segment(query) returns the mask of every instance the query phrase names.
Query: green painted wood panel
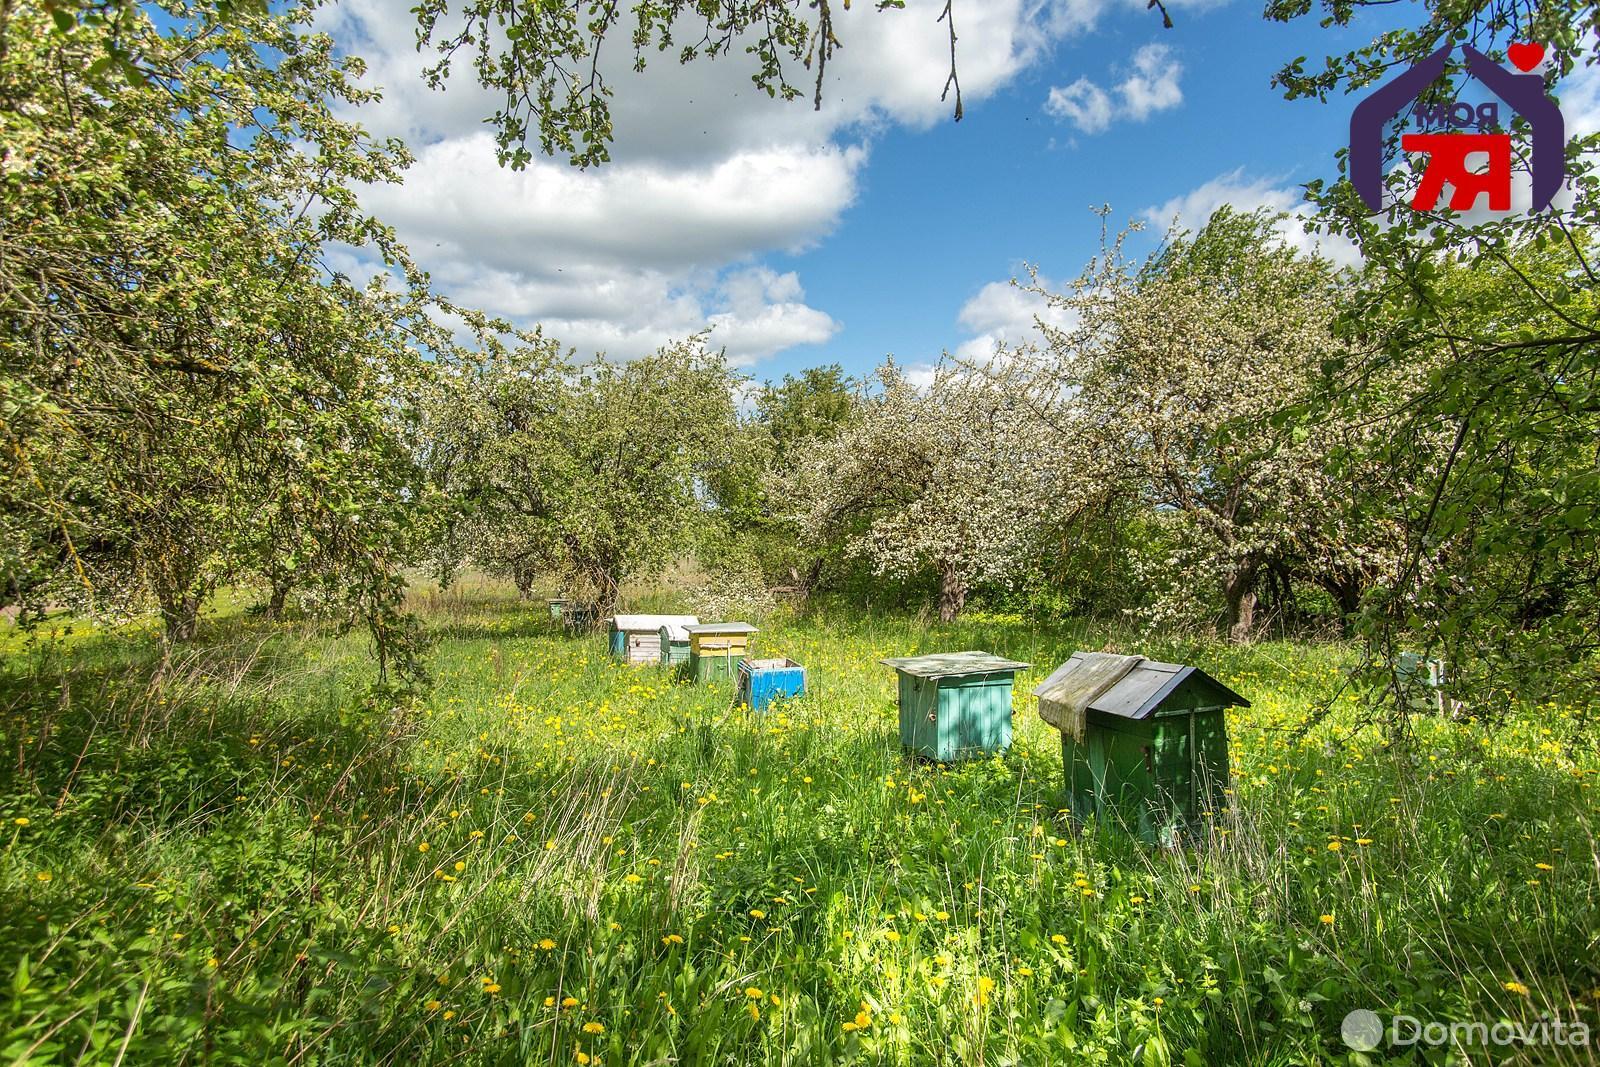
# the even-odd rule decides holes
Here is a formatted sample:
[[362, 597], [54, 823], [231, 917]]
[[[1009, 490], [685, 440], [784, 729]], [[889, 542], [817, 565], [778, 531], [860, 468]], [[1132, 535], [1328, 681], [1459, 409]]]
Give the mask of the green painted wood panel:
[[704, 654], [695, 653], [691, 649], [686, 666], [687, 676], [698, 683], [733, 679], [737, 672], [737, 668], [744, 656], [720, 652]]
[[1013, 672], [928, 679], [901, 672], [899, 676], [899, 722], [902, 747], [926, 758], [943, 762], [982, 757], [1008, 749], [1012, 738]]
[[1068, 806], [1077, 818], [1111, 818], [1148, 843], [1171, 841], [1174, 835], [1200, 828], [1223, 808], [1229, 768], [1224, 710], [1216, 707], [1189, 707], [1142, 722], [1090, 711], [1081, 744], [1063, 734], [1064, 782]]

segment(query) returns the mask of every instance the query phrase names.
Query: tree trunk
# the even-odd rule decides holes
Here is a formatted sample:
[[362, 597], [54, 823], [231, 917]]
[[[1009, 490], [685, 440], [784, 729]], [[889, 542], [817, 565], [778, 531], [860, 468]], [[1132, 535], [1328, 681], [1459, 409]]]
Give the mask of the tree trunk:
[[522, 600], [532, 599], [535, 579], [536, 575], [534, 567], [521, 564], [514, 564], [512, 570], [514, 583]]
[[178, 592], [162, 590], [157, 593], [160, 613], [164, 624], [164, 640], [168, 645], [193, 640], [197, 629], [198, 615], [202, 597], [198, 593], [191, 591]]
[[265, 613], [267, 619], [274, 622], [281, 621], [284, 616], [287, 596], [292, 587], [292, 583], [286, 578], [273, 578], [271, 590]]
[[941, 567], [941, 577], [938, 606], [940, 623], [952, 623], [963, 610], [967, 593], [967, 586], [965, 580], [953, 566], [945, 565]]
[[1255, 590], [1256, 578], [1256, 565], [1252, 562], [1240, 565], [1226, 580], [1224, 588], [1227, 606], [1228, 639], [1236, 645], [1251, 642], [1254, 634], [1257, 594]]
[[204, 584], [198, 581], [197, 569], [190, 560], [180, 555], [174, 554], [159, 559], [146, 561], [145, 574], [155, 598], [164, 625], [163, 642], [169, 648], [174, 644], [191, 640], [196, 633], [199, 610], [205, 595]]

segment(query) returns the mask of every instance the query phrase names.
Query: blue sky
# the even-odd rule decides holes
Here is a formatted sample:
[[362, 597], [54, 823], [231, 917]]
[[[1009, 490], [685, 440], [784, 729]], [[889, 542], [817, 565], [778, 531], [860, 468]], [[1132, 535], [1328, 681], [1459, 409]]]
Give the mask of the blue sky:
[[748, 66], [736, 59], [684, 68], [663, 60], [636, 76], [618, 51], [615, 162], [588, 172], [542, 158], [521, 173], [499, 169], [482, 120], [496, 104], [465, 75], [440, 94], [423, 86], [410, 17], [396, 17], [393, 0], [341, 0], [325, 18], [341, 47], [363, 56], [386, 99], [354, 116], [378, 134], [402, 136], [419, 156], [403, 186], [368, 190], [364, 201], [399, 232], [442, 290], [457, 299], [550, 333], [580, 350], [627, 358], [705, 328], [742, 371], [763, 379], [828, 361], [863, 375], [890, 353], [907, 365], [929, 364], [945, 349], [980, 356], [999, 341], [1026, 341], [1038, 305], [1005, 285], [1029, 261], [1055, 282], [1073, 277], [1096, 248], [1099, 224], [1090, 207], [1109, 202], [1115, 219], [1150, 221], [1147, 249], [1174, 213], [1197, 225], [1219, 204], [1297, 210], [1302, 182], [1333, 175], [1353, 100], [1287, 101], [1270, 85], [1273, 72], [1296, 55], [1320, 58], [1370, 39], [1377, 19], [1404, 21], [1421, 16], [1413, 5], [1396, 5], [1347, 30], [1321, 30], [1315, 16], [1287, 25], [1265, 22], [1258, 3], [1174, 0], [1172, 31], [1138, 0], [956, 0], [966, 118], [956, 125], [939, 97], [949, 56], [936, 0], [910, 0], [905, 11], [880, 13], [859, 2], [840, 25], [845, 46], [831, 64], [824, 109], [768, 101], [750, 88]]
[[[832, 358], [853, 369], [871, 365], [887, 352], [914, 363], [958, 344], [967, 333], [953, 315], [987, 283], [1019, 273], [1025, 260], [1057, 280], [1073, 276], [1097, 246], [1100, 226], [1089, 207], [1109, 202], [1115, 221], [1137, 218], [1216, 180], [1245, 192], [1264, 184], [1275, 193], [1291, 194], [1298, 183], [1333, 173], [1334, 154], [1347, 138], [1347, 102], [1286, 101], [1269, 83], [1285, 59], [1356, 39], [1356, 33], [1315, 30], [1314, 20], [1290, 26], [1266, 21], [1255, 6], [1235, 3], [1208, 10], [1179, 11], [1174, 30], [1161, 30], [1155, 15], [1129, 10], [1088, 40], [1060, 45], [1054, 55], [993, 97], [970, 108], [962, 123], [943, 122], [922, 131], [896, 127], [874, 145], [858, 198], [832, 236], [807, 253], [771, 257], [778, 270], [797, 270], [806, 280], [807, 298], [839, 319], [844, 327], [829, 343], [792, 348], [771, 360], [776, 374]], [[1180, 67], [1181, 103], [1140, 120], [1118, 119], [1102, 133], [1085, 133], [1043, 110], [1049, 88], [1086, 76], [1106, 86], [1116, 82], [1133, 52], [1150, 43], [1165, 44]], [[1165, 226], [1150, 224], [1148, 247]]]

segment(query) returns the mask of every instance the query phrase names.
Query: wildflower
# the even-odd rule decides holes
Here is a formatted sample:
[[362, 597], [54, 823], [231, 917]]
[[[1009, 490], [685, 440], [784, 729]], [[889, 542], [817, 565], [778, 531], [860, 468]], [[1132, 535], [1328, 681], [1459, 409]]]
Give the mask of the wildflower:
[[49, 871], [37, 871], [35, 878], [42, 883], [49, 883], [53, 878], [53, 874]]
[[605, 1027], [600, 1023], [595, 1021], [591, 1021], [584, 1024], [582, 1029], [584, 1033], [594, 1035], [602, 1035], [605, 1031]]
[[501, 987], [498, 983], [492, 982], [487, 982], [483, 988], [484, 993], [491, 995], [497, 994], [501, 991]]
[[1544, 862], [1540, 862], [1535, 864], [1536, 869], [1547, 872], [1555, 870], [1554, 869], [1553, 865]]
[[1333, 925], [1335, 920], [1333, 915], [1329, 914], [1322, 914], [1320, 917], [1320, 922], [1324, 925]]
[[570, 1008], [578, 1005], [579, 1003], [578, 999], [571, 996], [567, 996], [562, 999], [560, 1003], [562, 1008]]
[[1024, 965], [1016, 968], [1016, 972], [1019, 976], [1026, 977], [1030, 977], [1035, 973], [1029, 966]]
[[556, 943], [551, 938], [545, 938], [538, 941], [538, 946], [541, 950], [548, 951], [552, 950], [556, 947]]
[[1190, 884], [1188, 887], [1188, 891], [1193, 894], [1201, 893], [1202, 887], [1197, 884]]
[[424, 841], [419, 843], [418, 850], [421, 853], [425, 853], [429, 850], [430, 846], [428, 842]]
[[454, 1018], [457, 1013], [453, 1010], [446, 1010], [443, 1015], [442, 1018], [447, 1021]]
[[633, 873], [630, 873], [624, 877], [624, 881], [630, 884], [634, 884], [638, 883], [642, 880], [641, 876]]
[[935, 913], [935, 918], [939, 921], [949, 921], [950, 915], [947, 911], [941, 910]]
[[766, 912], [760, 909], [751, 909], [748, 914], [754, 918], [759, 920], [766, 918]]
[[680, 945], [684, 943], [684, 939], [679, 934], [669, 934], [662, 938], [663, 944], [670, 945], [676, 944]]
[[25, 817], [18, 817], [12, 820], [14, 824], [19, 827], [26, 827], [31, 821]]
[[1328, 851], [1337, 852], [1341, 850], [1342, 846], [1341, 842], [1337, 840], [1333, 840], [1328, 843], [1327, 847]]
[[575, 1058], [577, 1063], [581, 1065], [588, 1065], [591, 1061], [589, 1055], [580, 1049], [576, 1051]]
[[431, 1012], [437, 1011], [443, 1005], [438, 999], [429, 999], [424, 1006], [426, 1011]]
[[892, 943], [897, 942], [902, 938], [898, 931], [890, 929], [884, 932], [884, 938]]
[[763, 991], [754, 986], [745, 988], [745, 995], [749, 998], [759, 1000], [763, 995]]
[[1529, 988], [1525, 985], [1514, 980], [1503, 983], [1503, 988], [1508, 991], [1520, 995], [1525, 996], [1529, 995]]
[[979, 1006], [987, 1006], [989, 1002], [989, 996], [995, 987], [995, 983], [993, 979], [986, 976], [978, 978], [976, 999]]
[[1156, 996], [1158, 997], [1153, 998], [1153, 1004], [1158, 1008], [1164, 1005], [1165, 1001], [1162, 997]]
[[1141, 895], [1134, 895], [1129, 898], [1131, 904], [1137, 905], [1145, 902], [1145, 898]]
[[1064, 945], [1067, 943], [1067, 939], [1062, 934], [1052, 934], [1050, 938], [1051, 942], [1057, 945]]
[[458, 872], [464, 871], [466, 865], [464, 861], [457, 861], [454, 865], [454, 869]]

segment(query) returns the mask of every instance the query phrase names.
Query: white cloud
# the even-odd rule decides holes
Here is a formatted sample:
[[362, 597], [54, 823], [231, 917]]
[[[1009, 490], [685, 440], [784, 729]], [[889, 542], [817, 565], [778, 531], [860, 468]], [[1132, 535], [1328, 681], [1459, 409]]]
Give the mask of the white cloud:
[[[988, 362], [1000, 348], [1042, 342], [1043, 336], [1038, 327], [1040, 321], [1059, 329], [1069, 329], [1073, 321], [1072, 315], [1063, 309], [1051, 307], [1041, 295], [1031, 292], [1016, 280], [989, 282], [960, 309], [958, 320], [967, 332], [974, 335], [959, 345], [953, 354], [968, 362]], [[1041, 276], [1038, 284], [1048, 291], [1059, 291], [1060, 286]]]
[[1196, 231], [1203, 227], [1214, 212], [1225, 205], [1247, 212], [1262, 208], [1288, 215], [1278, 226], [1278, 233], [1286, 243], [1306, 253], [1317, 251], [1337, 263], [1352, 264], [1359, 261], [1359, 254], [1352, 243], [1341, 237], [1311, 232], [1307, 227], [1309, 211], [1300, 187], [1283, 184], [1282, 178], [1249, 178], [1242, 167], [1212, 179], [1190, 191], [1144, 211], [1142, 217], [1161, 231], [1174, 224], [1181, 229]]
[[788, 145], [737, 151], [694, 169], [653, 162], [620, 163], [587, 171], [542, 159], [517, 172], [497, 165], [491, 135], [477, 131], [422, 148], [403, 185], [370, 188], [363, 201], [424, 257], [456, 256], [508, 270], [568, 263], [609, 263], [685, 269], [717, 265], [773, 249], [799, 249], [828, 233], [855, 197], [857, 171], [866, 159], [866, 149], [831, 145]]
[[1046, 99], [1045, 110], [1053, 116], [1071, 121], [1080, 131], [1092, 134], [1102, 132], [1110, 127], [1116, 108], [1108, 93], [1086, 77], [1081, 77], [1067, 87], [1052, 87]]
[[1067, 86], [1051, 88], [1043, 107], [1052, 116], [1069, 121], [1083, 133], [1093, 134], [1103, 132], [1118, 120], [1143, 122], [1155, 113], [1177, 107], [1184, 100], [1179, 82], [1183, 67], [1166, 44], [1149, 43], [1136, 50], [1122, 80], [1107, 90], [1085, 76]]
[[[1600, 62], [1591, 62], [1580, 66], [1557, 87], [1568, 138], [1588, 136], [1600, 132]], [[1593, 55], [1595, 42], [1591, 38], [1589, 54]]]
[[1183, 98], [1178, 82], [1183, 66], [1172, 57], [1172, 51], [1168, 46], [1160, 44], [1147, 44], [1136, 52], [1133, 59], [1133, 70], [1118, 87], [1125, 113], [1135, 121], [1143, 121], [1155, 112], [1171, 109], [1179, 105]]
[[[872, 139], [885, 124], [924, 126], [948, 119], [952, 102], [939, 100], [949, 65], [948, 29], [937, 21], [943, 0], [911, 0], [903, 11], [878, 12], [867, 2], [833, 14], [843, 45], [830, 60], [820, 113], [803, 101], [772, 101], [750, 83], [750, 59], [738, 44], [724, 57], [680, 66], [673, 52], [648, 54], [648, 69], [636, 73], [626, 41], [602, 54], [602, 72], [613, 89], [614, 163], [586, 172], [540, 156], [520, 173], [499, 168], [484, 120], [504, 102], [476, 84], [470, 56], [461, 54], [445, 91], [429, 90], [422, 72], [435, 58], [416, 49], [414, 20], [383, 0], [343, 0], [324, 9], [322, 28], [368, 65], [362, 84], [383, 89], [383, 99], [363, 106], [352, 116], [379, 136], [396, 136], [410, 144], [418, 157], [404, 185], [367, 189], [363, 204], [393, 227], [446, 295], [528, 326], [539, 324], [565, 344], [625, 357], [650, 350], [665, 340], [708, 328], [737, 361], [753, 362], [795, 344], [824, 342], [840, 328], [827, 312], [804, 304], [801, 279], [759, 266], [763, 254], [804, 249], [829, 235], [853, 202]], [[987, 0], [956, 7], [962, 89], [969, 107], [1004, 87], [1062, 36], [1089, 27], [1114, 0]], [[789, 75], [807, 89], [809, 73], [796, 67]]]

